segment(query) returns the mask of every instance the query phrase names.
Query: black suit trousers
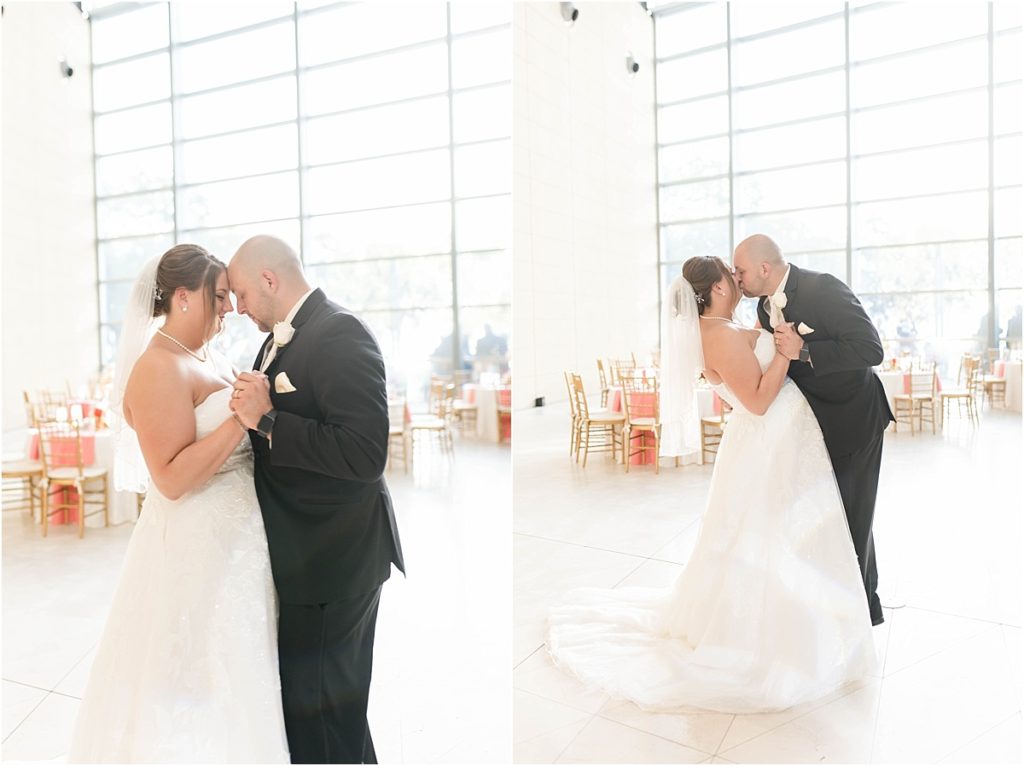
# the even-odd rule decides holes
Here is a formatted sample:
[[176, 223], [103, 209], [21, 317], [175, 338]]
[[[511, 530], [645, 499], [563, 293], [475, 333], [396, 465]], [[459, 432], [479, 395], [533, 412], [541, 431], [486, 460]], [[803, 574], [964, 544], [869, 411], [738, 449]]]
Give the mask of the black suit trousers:
[[285, 722], [292, 763], [377, 763], [376, 756], [366, 716], [372, 668], [374, 636], [380, 593], [380, 585], [374, 591], [343, 600], [313, 605], [280, 604], [279, 629], [279, 662]]
[[877, 591], [878, 578], [875, 556], [872, 528], [881, 461], [884, 430], [861, 449], [845, 456], [832, 456], [832, 463], [859, 563], [869, 608], [872, 624], [877, 625], [885, 621]]

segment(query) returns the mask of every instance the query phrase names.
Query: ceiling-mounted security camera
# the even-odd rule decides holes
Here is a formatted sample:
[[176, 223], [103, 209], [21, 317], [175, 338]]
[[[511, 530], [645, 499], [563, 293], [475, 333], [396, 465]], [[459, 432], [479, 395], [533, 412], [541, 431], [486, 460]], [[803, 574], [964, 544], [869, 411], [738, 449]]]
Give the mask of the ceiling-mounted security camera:
[[626, 63], [627, 67], [627, 71], [631, 74], [636, 74], [639, 70], [639, 65], [636, 61], [633, 55], [631, 53], [627, 55]]
[[559, 2], [562, 17], [567, 23], [572, 24], [578, 19], [579, 11], [573, 2]]
[[74, 72], [73, 68], [68, 64], [65, 58], [60, 58], [59, 63], [61, 75], [66, 78], [70, 78], [73, 76]]

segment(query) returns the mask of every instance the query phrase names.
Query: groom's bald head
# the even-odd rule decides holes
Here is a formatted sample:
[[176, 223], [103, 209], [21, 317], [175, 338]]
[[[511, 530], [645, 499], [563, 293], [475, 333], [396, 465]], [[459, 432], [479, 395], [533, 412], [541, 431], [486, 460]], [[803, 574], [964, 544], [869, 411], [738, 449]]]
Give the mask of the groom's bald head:
[[268, 235], [257, 235], [245, 241], [239, 248], [229, 262], [228, 275], [231, 288], [236, 297], [238, 311], [254, 320], [263, 332], [269, 331], [275, 322], [283, 320], [292, 307], [309, 289], [298, 255], [287, 243], [276, 237]]

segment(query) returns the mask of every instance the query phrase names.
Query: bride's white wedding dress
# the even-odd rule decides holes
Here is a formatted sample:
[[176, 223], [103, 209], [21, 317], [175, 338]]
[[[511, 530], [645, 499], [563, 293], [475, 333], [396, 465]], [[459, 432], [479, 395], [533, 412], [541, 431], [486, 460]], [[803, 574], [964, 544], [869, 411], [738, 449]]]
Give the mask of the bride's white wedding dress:
[[[289, 762], [278, 675], [276, 598], [263, 522], [253, 483], [251, 445], [246, 437], [208, 483], [172, 502], [151, 485], [128, 547], [119, 582], [78, 715], [68, 757], [69, 762]], [[197, 439], [209, 434], [229, 416], [230, 387], [215, 392], [196, 408]]]
[[[671, 588], [576, 589], [550, 612], [548, 648], [556, 664], [579, 677], [586, 685], [603, 689], [653, 711], [693, 707], [736, 713], [780, 710], [816, 698], [872, 672], [877, 662], [867, 602], [839, 491], [816, 418], [799, 389], [788, 378], [764, 417], [748, 413], [725, 384], [714, 387], [734, 408], [717, 454], [699, 537], [684, 570]], [[771, 334], [762, 330], [754, 348], [763, 371], [776, 353]]]

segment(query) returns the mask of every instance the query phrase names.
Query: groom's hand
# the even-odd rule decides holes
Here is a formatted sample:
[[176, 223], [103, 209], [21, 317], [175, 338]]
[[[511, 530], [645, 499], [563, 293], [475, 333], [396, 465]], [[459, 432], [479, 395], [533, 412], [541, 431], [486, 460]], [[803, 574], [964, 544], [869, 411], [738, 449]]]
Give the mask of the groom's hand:
[[774, 332], [774, 336], [776, 347], [779, 353], [791, 360], [799, 359], [801, 349], [803, 345], [803, 340], [794, 328], [794, 324], [790, 322], [786, 322], [775, 328]]
[[239, 418], [246, 427], [255, 430], [261, 417], [272, 409], [269, 379], [267, 375], [257, 372], [243, 372], [238, 377], [233, 385], [234, 390], [230, 402], [230, 408]]

